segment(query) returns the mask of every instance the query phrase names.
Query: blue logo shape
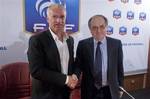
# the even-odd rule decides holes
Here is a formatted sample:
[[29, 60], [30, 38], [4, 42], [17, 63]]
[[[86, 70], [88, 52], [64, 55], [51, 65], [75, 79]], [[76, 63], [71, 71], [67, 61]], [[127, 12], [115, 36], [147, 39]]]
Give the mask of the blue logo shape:
[[127, 14], [127, 19], [131, 20], [134, 19], [134, 12], [130, 11], [128, 11]]
[[141, 4], [142, 2], [142, 0], [134, 0], [134, 3], [137, 4]]
[[25, 0], [25, 30], [29, 32], [34, 33], [42, 31], [46, 29], [48, 29], [48, 24], [46, 18], [46, 14], [48, 6], [55, 3], [63, 5], [66, 9], [67, 13], [66, 22], [66, 31], [72, 33], [79, 31], [79, 0]]
[[127, 33], [127, 28], [123, 26], [119, 28], [119, 34], [122, 35], [128, 34]]
[[132, 34], [136, 36], [137, 35], [139, 35], [139, 28], [137, 27], [133, 27], [132, 30]]
[[112, 26], [108, 26], [107, 31], [107, 35], [112, 35], [113, 33], [113, 27]]
[[146, 20], [146, 13], [142, 12], [140, 12], [139, 16], [139, 20], [143, 21]]
[[116, 20], [117, 19], [121, 18], [121, 11], [117, 9], [113, 11], [113, 16]]
[[130, 1], [128, 0], [121, 0], [122, 3], [128, 3]]

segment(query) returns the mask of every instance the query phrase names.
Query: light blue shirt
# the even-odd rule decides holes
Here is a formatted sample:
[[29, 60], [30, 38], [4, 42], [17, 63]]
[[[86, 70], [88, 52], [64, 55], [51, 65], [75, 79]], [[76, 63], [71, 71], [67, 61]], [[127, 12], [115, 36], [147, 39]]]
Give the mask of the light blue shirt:
[[[102, 86], [106, 86], [107, 84], [107, 71], [108, 65], [107, 60], [108, 62], [107, 51], [107, 42], [106, 37], [101, 41], [100, 48], [102, 55]], [[95, 58], [96, 49], [97, 45], [97, 42], [94, 38], [94, 58]], [[96, 59], [94, 59], [94, 60], [95, 60]]]

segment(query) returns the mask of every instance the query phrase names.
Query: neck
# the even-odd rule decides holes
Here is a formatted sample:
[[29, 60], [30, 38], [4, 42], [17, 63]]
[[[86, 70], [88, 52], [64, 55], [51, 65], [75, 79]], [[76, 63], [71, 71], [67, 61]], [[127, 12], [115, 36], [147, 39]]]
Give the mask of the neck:
[[65, 32], [62, 32], [58, 33], [58, 31], [56, 35], [58, 36], [59, 40], [63, 42], [64, 37], [66, 37], [67, 36]]
[[97, 41], [101, 41], [106, 37], [97, 38], [99, 37], [95, 37], [93, 38]]

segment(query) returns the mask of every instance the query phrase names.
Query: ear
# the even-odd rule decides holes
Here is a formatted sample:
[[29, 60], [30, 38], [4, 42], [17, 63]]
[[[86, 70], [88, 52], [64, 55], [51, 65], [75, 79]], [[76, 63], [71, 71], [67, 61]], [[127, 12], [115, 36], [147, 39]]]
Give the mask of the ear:
[[106, 32], [108, 28], [108, 24], [105, 28], [105, 30]]

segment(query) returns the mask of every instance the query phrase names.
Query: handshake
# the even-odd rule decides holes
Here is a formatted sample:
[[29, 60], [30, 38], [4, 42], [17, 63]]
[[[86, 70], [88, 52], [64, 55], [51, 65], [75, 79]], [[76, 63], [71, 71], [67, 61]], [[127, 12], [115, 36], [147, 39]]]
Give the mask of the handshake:
[[68, 81], [67, 85], [70, 89], [74, 89], [76, 86], [78, 82], [78, 79], [76, 75], [74, 74], [68, 76]]

